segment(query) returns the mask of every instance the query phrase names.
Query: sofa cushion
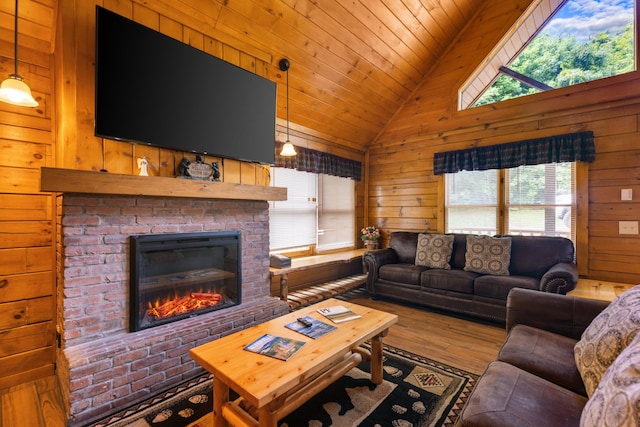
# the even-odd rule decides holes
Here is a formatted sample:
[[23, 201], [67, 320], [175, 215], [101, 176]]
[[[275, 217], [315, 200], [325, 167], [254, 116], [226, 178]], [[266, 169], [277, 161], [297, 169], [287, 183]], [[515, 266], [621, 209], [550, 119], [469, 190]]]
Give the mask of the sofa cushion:
[[522, 275], [535, 277], [539, 279], [552, 267], [556, 264], [561, 263], [574, 263], [574, 246], [572, 241], [566, 238], [547, 236], [510, 236], [512, 240], [511, 247], [511, 256], [509, 269], [511, 275]]
[[573, 349], [577, 340], [530, 326], [519, 324], [512, 328], [498, 355], [498, 360], [503, 361], [586, 397], [586, 390], [575, 363]]
[[449, 263], [453, 249], [454, 235], [430, 234], [420, 234], [418, 238], [415, 264], [432, 268], [449, 270], [451, 267]]
[[575, 361], [584, 383], [589, 397], [593, 394], [608, 367], [631, 342], [640, 329], [640, 286], [635, 286], [616, 297], [589, 325], [585, 330], [574, 349]]
[[426, 267], [418, 266], [414, 264], [408, 264], [388, 264], [384, 265], [379, 268], [379, 275], [380, 279], [389, 281], [415, 285], [420, 285], [420, 276], [422, 272], [426, 270]]
[[496, 237], [477, 235], [468, 235], [467, 237], [465, 270], [479, 273], [495, 275], [509, 275], [509, 269], [511, 249], [511, 237]]
[[461, 414], [461, 425], [465, 427], [480, 427], [511, 426], [516, 427], [540, 425], [547, 427], [565, 427], [578, 426], [581, 413], [586, 402], [585, 397], [550, 382], [509, 364], [499, 361], [494, 361], [489, 364], [472, 392]]
[[473, 292], [477, 295], [506, 301], [509, 293], [514, 287], [536, 290], [539, 288], [539, 281], [535, 278], [524, 276], [509, 276], [483, 275], [475, 278]]
[[414, 264], [415, 262], [417, 246], [418, 234], [417, 232], [397, 232], [391, 232], [389, 245], [396, 253], [398, 258], [398, 262], [403, 263], [409, 263]]
[[640, 334], [638, 334], [630, 344], [620, 354], [606, 371], [593, 395], [588, 401], [583, 411], [580, 422], [581, 427], [616, 426], [621, 427], [636, 427], [640, 425], [640, 414], [638, 410], [640, 406]]
[[474, 294], [474, 280], [480, 275], [472, 272], [468, 272], [461, 270], [452, 270], [428, 269], [421, 274], [420, 283], [425, 288], [437, 289], [468, 294]]

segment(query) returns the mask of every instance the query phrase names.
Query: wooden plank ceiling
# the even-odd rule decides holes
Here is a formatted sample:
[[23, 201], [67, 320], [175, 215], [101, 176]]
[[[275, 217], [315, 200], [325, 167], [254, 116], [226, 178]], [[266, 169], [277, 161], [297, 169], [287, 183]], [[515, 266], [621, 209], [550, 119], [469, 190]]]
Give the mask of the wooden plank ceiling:
[[[456, 39], [459, 33], [484, 4], [482, 0], [163, 0], [132, 0], [141, 5], [163, 10], [184, 24], [214, 37], [218, 34], [256, 51], [268, 53], [271, 64], [271, 78], [279, 83], [278, 114], [281, 124], [286, 116], [284, 78], [279, 74], [278, 61], [285, 56], [292, 62], [289, 72], [290, 115], [291, 129], [316, 135], [350, 148], [362, 149], [375, 138], [430, 71], [438, 59]], [[40, 51], [54, 51], [56, 12], [58, 0], [20, 0], [20, 45]], [[13, 43], [13, 22], [14, 0], [0, 0], [0, 40], [5, 47]]]

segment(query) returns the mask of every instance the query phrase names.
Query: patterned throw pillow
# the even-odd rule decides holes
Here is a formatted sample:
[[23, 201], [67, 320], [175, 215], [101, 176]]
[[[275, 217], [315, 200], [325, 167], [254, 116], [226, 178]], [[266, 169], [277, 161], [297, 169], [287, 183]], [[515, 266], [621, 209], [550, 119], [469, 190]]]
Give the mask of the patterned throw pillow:
[[576, 365], [584, 383], [588, 395], [592, 396], [607, 369], [619, 355], [631, 342], [640, 330], [640, 286], [634, 286], [617, 297], [593, 320], [583, 333], [580, 340], [574, 347], [574, 353]]
[[454, 235], [426, 234], [419, 234], [415, 262], [416, 265], [425, 266], [430, 268], [443, 269], [451, 269], [449, 262], [450, 261], [453, 249]]
[[586, 404], [581, 416], [580, 427], [616, 426], [621, 427], [636, 427], [640, 425], [640, 415], [638, 409], [640, 405], [640, 371], [638, 367], [640, 359], [640, 334], [638, 334], [627, 348], [623, 350], [606, 371], [595, 391]]
[[468, 235], [466, 239], [466, 246], [465, 265], [464, 270], [479, 273], [495, 275], [509, 275], [509, 268], [511, 252], [511, 237], [495, 237], [479, 235]]

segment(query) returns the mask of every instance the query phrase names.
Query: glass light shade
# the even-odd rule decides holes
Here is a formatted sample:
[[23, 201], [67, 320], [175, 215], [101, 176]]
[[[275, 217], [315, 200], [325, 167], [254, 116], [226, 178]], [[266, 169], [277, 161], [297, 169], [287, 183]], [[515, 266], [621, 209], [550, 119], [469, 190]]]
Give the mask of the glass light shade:
[[5, 79], [0, 86], [0, 100], [7, 103], [20, 106], [35, 107], [39, 105], [37, 101], [33, 97], [30, 89], [26, 83], [17, 75], [10, 75], [9, 78]]
[[293, 145], [293, 144], [288, 141], [283, 145], [280, 155], [283, 156], [294, 156], [297, 154]]

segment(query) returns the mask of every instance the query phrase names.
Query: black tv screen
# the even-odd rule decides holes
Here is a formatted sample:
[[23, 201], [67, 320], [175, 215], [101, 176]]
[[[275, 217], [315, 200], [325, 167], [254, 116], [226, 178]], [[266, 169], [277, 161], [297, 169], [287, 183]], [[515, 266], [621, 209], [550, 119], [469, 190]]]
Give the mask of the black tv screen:
[[178, 41], [98, 6], [97, 10], [96, 67], [96, 99], [95, 136], [141, 143], [183, 151], [268, 164], [274, 164], [276, 83]]

